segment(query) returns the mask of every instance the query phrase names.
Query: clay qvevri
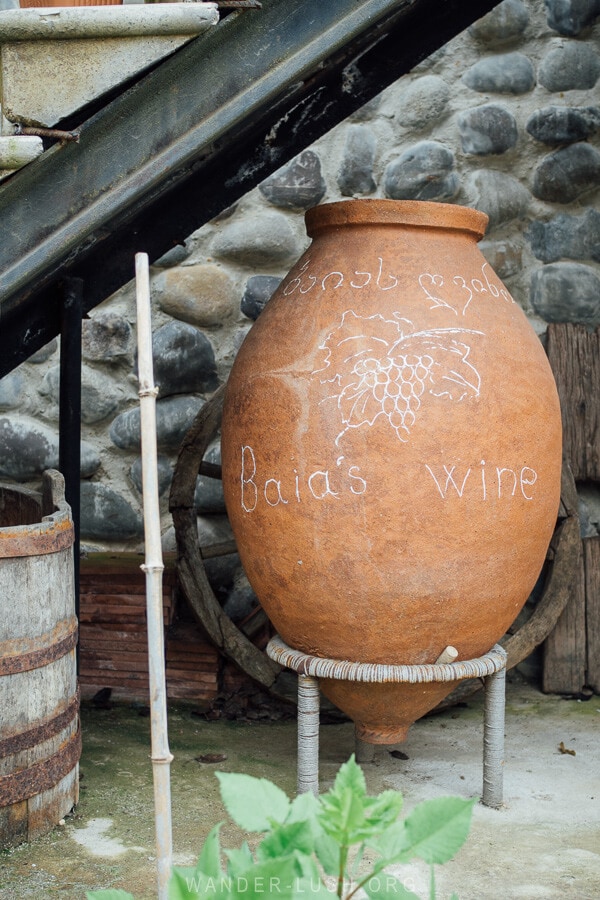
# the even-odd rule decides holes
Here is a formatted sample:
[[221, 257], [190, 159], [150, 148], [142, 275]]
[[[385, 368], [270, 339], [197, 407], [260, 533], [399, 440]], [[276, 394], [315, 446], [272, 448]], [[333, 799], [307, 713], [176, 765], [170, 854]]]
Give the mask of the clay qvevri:
[[[560, 496], [561, 424], [557, 391], [543, 347], [524, 314], [476, 246], [488, 223], [484, 213], [454, 205], [408, 201], [360, 200], [321, 205], [306, 213], [306, 227], [312, 243], [268, 303], [239, 351], [228, 382], [222, 424], [223, 481], [227, 508], [246, 574], [271, 620], [286, 643], [306, 653], [335, 659], [388, 664], [433, 664], [447, 645], [456, 647], [461, 661], [487, 653], [514, 621], [540, 574], [556, 521]], [[410, 724], [434, 706], [451, 690], [453, 684], [369, 685], [322, 680], [322, 691], [354, 719], [360, 738], [389, 744], [403, 739]]]

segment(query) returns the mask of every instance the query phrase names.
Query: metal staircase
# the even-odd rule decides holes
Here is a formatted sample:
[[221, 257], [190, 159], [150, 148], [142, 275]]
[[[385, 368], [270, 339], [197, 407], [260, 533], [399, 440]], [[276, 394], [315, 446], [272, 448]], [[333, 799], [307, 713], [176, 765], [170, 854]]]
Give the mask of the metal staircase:
[[154, 260], [220, 212], [288, 160], [497, 4], [497, 0], [263, 0], [261, 8], [230, 13], [206, 34], [190, 42], [91, 114], [85, 110], [56, 126], [78, 131], [79, 141], [56, 143], [0, 185], [0, 378], [61, 332], [72, 335], [74, 322], [132, 278], [134, 254], [142, 249]]

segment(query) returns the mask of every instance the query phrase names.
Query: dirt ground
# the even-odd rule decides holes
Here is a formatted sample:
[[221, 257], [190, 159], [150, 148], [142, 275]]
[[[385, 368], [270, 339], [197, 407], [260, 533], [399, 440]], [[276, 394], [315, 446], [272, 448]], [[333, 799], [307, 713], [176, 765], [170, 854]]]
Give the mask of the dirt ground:
[[[470, 836], [454, 861], [437, 869], [438, 898], [447, 898], [456, 890], [461, 900], [528, 900], [561, 898], [595, 900], [600, 896], [600, 696], [586, 701], [544, 695], [532, 686], [514, 680], [508, 684], [503, 808], [496, 811], [477, 804]], [[86, 890], [113, 887], [131, 891], [138, 900], [156, 898], [152, 778], [149, 740], [150, 720], [137, 705], [115, 704], [109, 709], [96, 709], [88, 701], [82, 709], [83, 744], [80, 802], [72, 814], [46, 837], [0, 854], [0, 900], [56, 897], [83, 900]], [[243, 772], [272, 779], [290, 795], [295, 791], [296, 743], [295, 721], [279, 717], [240, 721], [204, 721], [187, 705], [176, 705], [169, 712], [169, 743], [174, 756], [171, 772], [174, 863], [192, 865], [205, 836], [215, 823], [227, 819], [220, 801], [215, 770]], [[398, 748], [408, 759], [390, 755], [391, 748], [381, 748], [365, 770], [370, 794], [390, 787], [403, 792], [406, 810], [422, 799], [446, 795], [479, 796], [482, 782], [482, 694], [460, 705], [420, 720], [412, 728], [407, 741]], [[321, 726], [321, 788], [328, 788], [340, 764], [354, 751], [352, 724], [345, 722]], [[427, 898], [427, 870], [411, 866], [396, 871], [409, 889]], [[224, 846], [238, 846], [241, 835], [229, 824], [222, 831]]]

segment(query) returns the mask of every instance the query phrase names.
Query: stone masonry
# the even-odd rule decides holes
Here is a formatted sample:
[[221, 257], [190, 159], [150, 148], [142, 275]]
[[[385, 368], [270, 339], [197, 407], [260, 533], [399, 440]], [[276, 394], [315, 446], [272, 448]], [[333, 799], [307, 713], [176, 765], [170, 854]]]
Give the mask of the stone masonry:
[[[276, 173], [238, 203], [155, 262], [151, 269], [157, 410], [160, 488], [162, 492], [164, 549], [174, 549], [174, 535], [167, 508], [171, 475], [180, 442], [197, 412], [227, 374], [241, 342], [284, 275], [308, 244], [302, 213], [317, 203], [355, 197], [431, 200], [472, 206], [486, 212], [491, 220], [481, 250], [523, 308], [543, 341], [547, 322], [577, 322], [595, 329], [600, 321], [600, 0], [505, 0], [498, 7]], [[82, 543], [92, 549], [136, 549], [142, 541], [140, 436], [136, 370], [134, 285], [130, 284], [97, 308], [84, 323], [82, 406]], [[0, 478], [36, 485], [43, 468], [57, 464], [58, 346], [53, 342], [0, 382]], [[229, 531], [219, 482], [200, 477], [196, 493], [201, 543], [207, 544], [227, 538]], [[585, 499], [587, 532], [598, 533], [600, 500], [588, 487]], [[239, 580], [229, 599], [233, 614], [248, 601]], [[218, 442], [208, 453], [212, 462], [220, 459]]]

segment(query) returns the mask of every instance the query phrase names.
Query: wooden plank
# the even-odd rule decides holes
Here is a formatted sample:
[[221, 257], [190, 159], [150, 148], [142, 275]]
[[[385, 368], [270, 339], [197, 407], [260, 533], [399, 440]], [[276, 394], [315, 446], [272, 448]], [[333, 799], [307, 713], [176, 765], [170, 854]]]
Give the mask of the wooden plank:
[[109, 622], [98, 623], [86, 622], [80, 624], [80, 632], [92, 634], [98, 633], [114, 637], [115, 640], [124, 639], [129, 639], [138, 635], [146, 636], [145, 624], [142, 629], [138, 624], [130, 622], [121, 623]]
[[121, 577], [118, 581], [108, 578], [98, 578], [97, 583], [83, 582], [81, 592], [87, 596], [92, 597], [106, 595], [129, 595], [136, 598], [136, 602], [141, 603], [145, 598], [145, 585], [141, 584], [136, 584], [133, 580], [127, 581]]
[[99, 687], [118, 687], [125, 688], [129, 685], [137, 692], [137, 696], [143, 695], [148, 696], [148, 677], [141, 674], [125, 674], [121, 672], [116, 672], [108, 670], [89, 670], [81, 672], [84, 677], [81, 681], [82, 685], [88, 682], [101, 685]]
[[203, 641], [199, 642], [185, 641], [178, 639], [173, 640], [169, 638], [167, 644], [167, 654], [176, 653], [183, 656], [187, 654], [191, 655], [206, 654], [213, 656], [218, 656], [218, 650], [212, 644]]
[[[89, 636], [85, 634], [81, 635], [80, 644], [80, 649], [85, 649], [106, 650], [113, 653], [118, 652], [120, 648], [115, 646], [115, 639], [108, 634], [100, 633], [96, 634], [92, 632]], [[125, 637], [126, 643], [123, 645], [133, 651], [143, 652], [147, 652], [147, 642], [144, 635], [134, 639], [130, 637]]]
[[130, 611], [128, 612], [124, 607], [118, 607], [111, 613], [106, 612], [103, 608], [92, 609], [88, 608], [80, 611], [80, 621], [87, 623], [96, 623], [103, 624], [108, 622], [119, 623], [127, 623], [135, 622], [141, 627], [145, 627], [145, 619], [141, 619], [137, 616], [132, 616]]
[[543, 691], [550, 693], [578, 694], [586, 683], [586, 643], [585, 636], [586, 622], [585, 599], [585, 577], [583, 561], [583, 551], [581, 551], [578, 577], [573, 585], [572, 594], [553, 631], [544, 643], [544, 656], [542, 686]]
[[143, 654], [133, 654], [114, 656], [109, 656], [92, 652], [87, 654], [86, 666], [92, 666], [99, 671], [109, 670], [114, 671], [119, 671], [129, 674], [136, 672], [148, 673], [148, 664], [147, 655]]
[[197, 664], [205, 661], [213, 664], [219, 660], [219, 654], [216, 649], [205, 646], [199, 646], [196, 650], [191, 652], [187, 651], [182, 653], [178, 647], [174, 647], [169, 645], [167, 649], [166, 657], [167, 661], [187, 661], [193, 664]]
[[216, 660], [203, 661], [203, 663], [190, 661], [172, 660], [167, 660], [166, 667], [168, 672], [172, 672], [177, 671], [181, 673], [187, 672], [191, 680], [199, 673], [206, 672], [217, 671]]
[[146, 601], [144, 593], [137, 595], [126, 586], [122, 590], [118, 591], [113, 589], [107, 592], [107, 585], [104, 585], [103, 592], [90, 593], [86, 592], [81, 595], [89, 606], [96, 606], [100, 604], [107, 606], [120, 605], [126, 605], [135, 610], [146, 611]]
[[[123, 573], [144, 580], [145, 576], [141, 569], [144, 559], [142, 554], [130, 552], [121, 552], [117, 553], [91, 553], [81, 558], [81, 577], [85, 579], [99, 574], [104, 579], [112, 577], [120, 577]], [[176, 553], [165, 553], [162, 558], [165, 568], [162, 578], [175, 576]]]
[[584, 554], [586, 604], [587, 650], [587, 683], [596, 693], [600, 693], [600, 537], [593, 537], [583, 540]]
[[192, 678], [189, 672], [178, 672], [177, 670], [167, 669], [167, 685], [178, 684], [186, 684], [191, 688], [195, 688], [199, 685], [209, 684], [216, 685], [217, 681], [217, 677], [216, 672], [195, 672]]
[[587, 480], [600, 481], [600, 328], [593, 332], [588, 331], [584, 325], [564, 324], [549, 324], [547, 352], [554, 374], [560, 399], [563, 424], [564, 451], [570, 463], [576, 481]]
[[[146, 628], [146, 619], [145, 610], [139, 610], [126, 605], [95, 606], [85, 603], [80, 608], [80, 621], [84, 623], [96, 623], [100, 624], [117, 623], [125, 624], [128, 623], [136, 624], [141, 628]], [[164, 622], [168, 626], [167, 611], [165, 611]]]

